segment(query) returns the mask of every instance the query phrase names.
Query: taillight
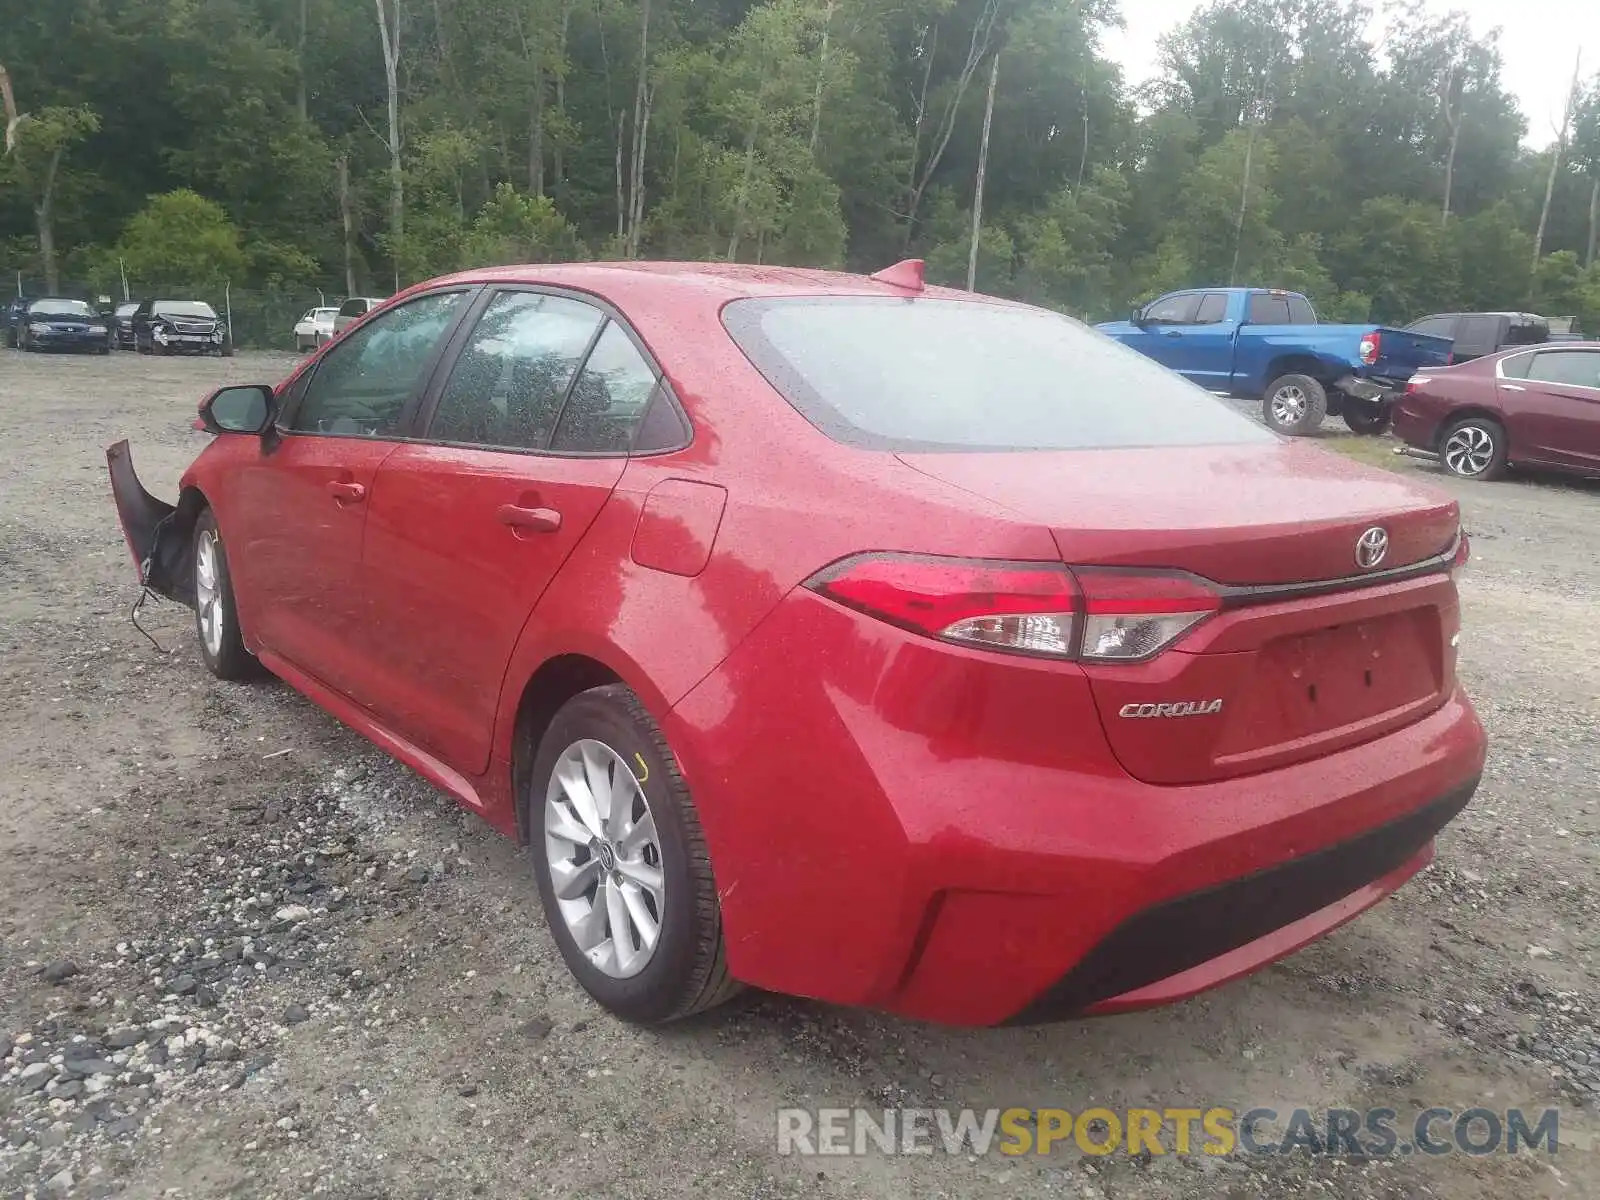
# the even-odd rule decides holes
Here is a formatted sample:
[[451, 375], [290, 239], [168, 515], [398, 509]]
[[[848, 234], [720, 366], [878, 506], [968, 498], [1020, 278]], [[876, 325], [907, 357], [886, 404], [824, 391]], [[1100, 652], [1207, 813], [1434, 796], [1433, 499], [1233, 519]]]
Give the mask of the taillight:
[[1363, 364], [1370, 365], [1376, 362], [1381, 350], [1381, 334], [1377, 331], [1372, 331], [1361, 338], [1358, 348], [1359, 357]]
[[883, 554], [861, 556], [838, 563], [806, 582], [808, 587], [851, 608], [929, 637], [1016, 652], [1070, 658], [1079, 596], [1066, 568], [1048, 564], [979, 561], [937, 557]]
[[1053, 564], [1004, 562], [890, 554], [869, 554], [842, 561], [807, 581], [807, 587], [853, 609], [927, 636], [983, 648], [1091, 662], [1138, 662], [1156, 655], [1221, 607], [1220, 595], [1193, 577], [1111, 568], [1067, 568]]
[[1202, 582], [1189, 576], [1098, 568], [1077, 568], [1074, 572], [1084, 595], [1084, 623], [1080, 657], [1086, 661], [1142, 661], [1161, 651], [1221, 608], [1221, 597]]

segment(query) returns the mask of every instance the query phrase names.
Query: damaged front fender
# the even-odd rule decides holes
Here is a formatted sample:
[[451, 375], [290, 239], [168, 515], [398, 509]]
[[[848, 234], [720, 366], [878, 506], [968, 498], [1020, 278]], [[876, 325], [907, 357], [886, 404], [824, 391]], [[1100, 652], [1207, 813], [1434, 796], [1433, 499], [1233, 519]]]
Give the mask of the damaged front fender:
[[138, 479], [132, 463], [128, 441], [123, 440], [106, 449], [112, 492], [125, 537], [142, 585], [155, 593], [194, 608], [196, 601], [190, 560], [193, 524], [204, 502], [198, 492], [186, 491], [174, 507], [148, 494]]

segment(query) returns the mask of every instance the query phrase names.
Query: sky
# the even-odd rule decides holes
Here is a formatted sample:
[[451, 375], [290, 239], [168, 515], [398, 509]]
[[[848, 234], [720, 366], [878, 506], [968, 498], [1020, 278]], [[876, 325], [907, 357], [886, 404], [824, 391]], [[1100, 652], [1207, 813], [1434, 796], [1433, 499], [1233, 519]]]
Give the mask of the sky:
[[[1585, 79], [1600, 69], [1600, 0], [1428, 0], [1428, 7], [1441, 13], [1454, 9], [1467, 13], [1475, 33], [1481, 34], [1500, 26], [1504, 86], [1517, 100], [1528, 122], [1527, 144], [1540, 149], [1554, 141], [1572, 74], [1574, 57], [1582, 48]], [[1205, 0], [1121, 0], [1126, 27], [1105, 32], [1104, 51], [1121, 65], [1130, 84], [1142, 83], [1158, 72], [1158, 38], [1204, 5]]]

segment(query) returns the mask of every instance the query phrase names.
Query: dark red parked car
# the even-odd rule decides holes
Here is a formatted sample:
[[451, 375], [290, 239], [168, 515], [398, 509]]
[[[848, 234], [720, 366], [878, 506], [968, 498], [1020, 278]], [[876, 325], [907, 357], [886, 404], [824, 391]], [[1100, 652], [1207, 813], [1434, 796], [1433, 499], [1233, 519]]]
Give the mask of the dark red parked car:
[[1600, 477], [1600, 343], [1560, 343], [1499, 353], [1454, 367], [1422, 372], [1413, 377], [1394, 413], [1393, 432], [1415, 450], [1436, 454], [1447, 470], [1463, 478], [1488, 480], [1501, 476], [1508, 466], [1526, 465]]
[[548, 923], [570, 969], [599, 1002], [631, 1020], [669, 1020], [720, 1002], [741, 983], [948, 1022], [985, 1024], [1142, 1007], [1192, 995], [1286, 954], [1372, 906], [1431, 860], [1433, 836], [1473, 794], [1484, 762], [1485, 736], [1455, 677], [1459, 610], [1453, 573], [1467, 552], [1451, 498], [1270, 433], [1155, 363], [1058, 314], [924, 285], [918, 262], [867, 277], [737, 265], [625, 264], [498, 268], [438, 279], [395, 297], [276, 387], [225, 387], [200, 407], [214, 440], [184, 474], [175, 507], [146, 494], [121, 443], [109, 451], [114, 492], [132, 553], [149, 587], [195, 606], [204, 662], [223, 678], [263, 665], [529, 847]]

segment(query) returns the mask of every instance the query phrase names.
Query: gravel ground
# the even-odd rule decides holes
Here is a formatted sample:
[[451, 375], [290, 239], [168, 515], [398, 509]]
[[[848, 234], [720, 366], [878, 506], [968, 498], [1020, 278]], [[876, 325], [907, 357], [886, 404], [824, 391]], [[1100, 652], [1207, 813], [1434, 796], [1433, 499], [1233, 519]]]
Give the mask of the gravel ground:
[[[0, 1196], [424, 1197], [569, 1195], [1183, 1198], [1600, 1196], [1596, 861], [1600, 830], [1600, 486], [1535, 480], [1460, 487], [1476, 555], [1466, 578], [1462, 671], [1492, 735], [1489, 771], [1476, 801], [1440, 838], [1438, 863], [1398, 895], [1340, 933], [1251, 978], [1186, 1004], [1141, 1015], [1023, 1030], [951, 1031], [760, 994], [666, 1031], [633, 1030], [598, 1012], [569, 978], [546, 935], [532, 879], [517, 850], [281, 684], [222, 685], [202, 670], [187, 609], [152, 603], [140, 614], [158, 649], [128, 621], [137, 590], [106, 487], [103, 446], [128, 435], [145, 482], [170, 498], [181, 468], [205, 442], [187, 423], [207, 386], [279, 378], [291, 359], [244, 355], [232, 360], [41, 358], [0, 352], [0, 672], [8, 719], [0, 747]], [[801, 1158], [776, 1154], [775, 1108], [851, 1105], [1269, 1107], [1561, 1107], [1560, 1153], [1391, 1159], [984, 1156]], [[1393, 469], [1440, 477], [1431, 465], [1397, 459]]]

